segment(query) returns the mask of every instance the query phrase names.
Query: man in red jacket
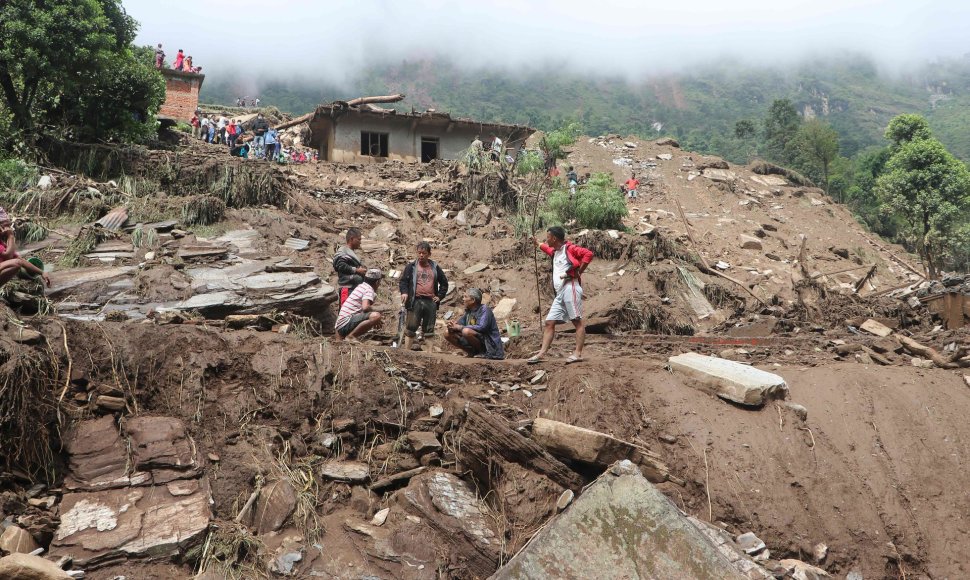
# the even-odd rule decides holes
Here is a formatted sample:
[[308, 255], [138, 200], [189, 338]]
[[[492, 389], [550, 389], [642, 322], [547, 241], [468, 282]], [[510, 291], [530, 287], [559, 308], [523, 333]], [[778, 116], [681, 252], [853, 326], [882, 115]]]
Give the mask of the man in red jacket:
[[555, 335], [555, 325], [560, 322], [571, 321], [576, 330], [576, 346], [574, 351], [565, 362], [569, 364], [582, 361], [582, 354], [585, 337], [585, 330], [582, 314], [582, 303], [583, 291], [581, 285], [581, 276], [593, 258], [593, 253], [589, 250], [566, 241], [564, 228], [557, 226], [547, 229], [546, 242], [542, 243], [536, 238], [535, 242], [541, 251], [552, 257], [553, 265], [553, 284], [556, 291], [556, 295], [545, 321], [541, 350], [527, 361], [531, 364], [540, 363], [550, 347]]

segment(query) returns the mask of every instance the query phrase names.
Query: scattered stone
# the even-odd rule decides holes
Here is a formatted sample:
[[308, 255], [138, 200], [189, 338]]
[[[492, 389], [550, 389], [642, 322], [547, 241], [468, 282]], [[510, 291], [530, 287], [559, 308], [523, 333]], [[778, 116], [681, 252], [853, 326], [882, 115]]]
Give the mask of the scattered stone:
[[60, 568], [53, 562], [39, 556], [20, 553], [14, 553], [0, 559], [0, 578], [7, 580], [70, 580], [72, 576]]
[[716, 268], [723, 271], [728, 269], [732, 266], [728, 263], [720, 260], [715, 263], [715, 268]]
[[133, 460], [136, 468], [144, 470], [150, 469], [156, 471], [163, 470], [175, 472], [195, 472], [201, 467], [196, 456], [197, 452], [196, 445], [186, 430], [184, 422], [179, 418], [142, 415], [126, 421], [125, 429], [129, 437]]
[[667, 161], [672, 160], [673, 157], [672, 154], [666, 153], [662, 153], [664, 154], [659, 154], [655, 157], [658, 159]]
[[95, 400], [95, 404], [100, 408], [112, 412], [124, 410], [126, 407], [126, 403], [124, 398], [104, 395], [99, 395]]
[[377, 199], [369, 198], [365, 200], [365, 206], [372, 211], [392, 220], [400, 221], [401, 217], [385, 204]]
[[743, 249], [762, 250], [763, 246], [762, 242], [758, 238], [742, 234], [741, 233], [740, 238], [741, 243], [740, 246]]
[[48, 190], [52, 185], [52, 175], [41, 175], [38, 180], [37, 187], [42, 190]]
[[18, 343], [23, 344], [40, 344], [44, 339], [44, 335], [41, 333], [35, 330], [23, 327], [18, 327], [13, 333], [13, 340]]
[[826, 203], [820, 200], [812, 198], [810, 198], [811, 204], [813, 206], [823, 206], [827, 205]]
[[752, 532], [748, 532], [738, 536], [735, 540], [740, 548], [750, 555], [760, 552], [766, 548], [766, 544]]
[[278, 480], [268, 483], [260, 492], [257, 501], [253, 519], [253, 524], [257, 534], [262, 534], [279, 531], [296, 508], [297, 496], [291, 484], [285, 480]]
[[818, 580], [831, 577], [826, 571], [801, 561], [793, 559], [786, 559], [779, 562], [780, 566], [787, 570], [791, 575], [794, 580]]
[[633, 149], [637, 148], [637, 146], [635, 143], [627, 141], [628, 142], [624, 142], [624, 146], [628, 148]]
[[427, 467], [417, 467], [417, 468], [398, 473], [388, 477], [383, 478], [371, 485], [369, 489], [376, 492], [396, 485], [402, 483], [406, 482], [412, 478], [421, 474], [427, 470]]
[[893, 332], [891, 328], [881, 323], [871, 319], [867, 319], [860, 327], [860, 329], [879, 337], [889, 337]]
[[442, 416], [444, 412], [444, 409], [442, 405], [435, 403], [437, 404], [432, 404], [429, 408], [429, 413], [430, 417], [434, 418], [438, 418]]
[[517, 303], [517, 300], [513, 298], [502, 298], [493, 310], [493, 314], [496, 320], [503, 320], [509, 318], [513, 309], [514, 309]]
[[813, 556], [816, 562], [819, 563], [823, 562], [826, 559], [828, 551], [828, 546], [823, 543], [817, 543], [813, 548]]
[[669, 146], [673, 147], [678, 148], [680, 147], [679, 142], [672, 138], [663, 138], [656, 141], [655, 140], [655, 144], [661, 146]]
[[366, 481], [369, 477], [369, 469], [367, 465], [361, 462], [347, 461], [333, 461], [324, 463], [321, 469], [321, 475], [328, 479], [353, 483], [361, 483]]
[[208, 453], [207, 457], [210, 461], [215, 462], [219, 462], [220, 460], [220, 456], [214, 453]]
[[377, 526], [381, 526], [385, 523], [390, 511], [390, 508], [384, 508], [376, 513], [371, 521], [371, 525]]
[[34, 498], [28, 499], [28, 504], [32, 506], [50, 510], [55, 504], [57, 498], [54, 496], [47, 496], [43, 498]]
[[912, 357], [911, 361], [911, 365], [918, 368], [924, 368], [929, 369], [935, 367], [935, 363], [929, 359], [924, 359], [917, 357]]
[[662, 434], [657, 437], [661, 441], [668, 444], [676, 444], [678, 440], [677, 437], [669, 434]]
[[728, 360], [735, 361], [739, 359], [739, 354], [736, 349], [724, 349], [718, 353], [718, 356], [723, 359]]
[[385, 242], [391, 241], [397, 238], [398, 234], [398, 230], [391, 222], [384, 222], [370, 230], [369, 237], [373, 239]]
[[864, 577], [862, 573], [856, 570], [853, 570], [848, 573], [845, 580], [864, 580]]
[[608, 229], [610, 230], [606, 230], [606, 231], [608, 235], [611, 239], [618, 239], [622, 236], [621, 235], [619, 231], [614, 229]]
[[30, 553], [36, 550], [40, 547], [33, 538], [30, 533], [15, 525], [9, 525], [0, 536], [0, 550], [10, 553]]
[[417, 456], [421, 456], [433, 452], [441, 450], [441, 444], [438, 440], [437, 435], [433, 432], [426, 432], [412, 431], [407, 434], [408, 443], [412, 448]]
[[303, 558], [302, 536], [287, 536], [282, 542], [280, 546], [275, 553], [269, 567], [269, 572], [283, 576], [292, 576], [295, 572], [294, 568]]
[[873, 360], [866, 352], [856, 353], [854, 358], [861, 364], [869, 365], [873, 364]]
[[727, 169], [707, 168], [703, 170], [702, 175], [713, 181], [728, 183], [733, 182], [737, 179], [737, 175], [734, 172]]
[[739, 580], [745, 577], [718, 550], [713, 543], [678, 510], [671, 501], [645, 479], [631, 462], [623, 460], [585, 489], [568, 509], [544, 526], [522, 550], [493, 576], [494, 580], [537, 578], [601, 578], [608, 562], [610, 578], [717, 578], [721, 580]]
[[566, 489], [558, 498], [556, 506], [558, 511], [562, 511], [571, 504], [575, 496], [575, 494], [572, 490]]
[[807, 421], [808, 416], [808, 412], [807, 408], [799, 404], [791, 402], [786, 402], [784, 406], [795, 413], [802, 421]]
[[[704, 534], [717, 548], [721, 555], [725, 557], [747, 580], [774, 580], [774, 576], [760, 566], [748, 555], [741, 551], [730, 535], [722, 528], [688, 515], [688, 520]], [[766, 548], [755, 557], [758, 559], [767, 559], [769, 552]]]
[[305, 250], [309, 247], [310, 241], [292, 237], [287, 239], [284, 243], [284, 247], [296, 251], [301, 251]]
[[488, 205], [478, 201], [474, 201], [470, 203], [456, 215], [455, 221], [459, 225], [475, 227], [480, 227], [488, 224], [492, 217], [491, 209]]
[[686, 353], [668, 358], [668, 363], [672, 370], [682, 373], [689, 378], [688, 385], [709, 392], [729, 401], [748, 406], [762, 406], [768, 398], [786, 399], [788, 394], [788, 387], [783, 378], [777, 375], [735, 362], [724, 359], [691, 353]]
[[464, 270], [464, 274], [468, 275], [473, 274], [484, 271], [490, 268], [489, 264], [485, 263], [477, 263], [469, 267]]

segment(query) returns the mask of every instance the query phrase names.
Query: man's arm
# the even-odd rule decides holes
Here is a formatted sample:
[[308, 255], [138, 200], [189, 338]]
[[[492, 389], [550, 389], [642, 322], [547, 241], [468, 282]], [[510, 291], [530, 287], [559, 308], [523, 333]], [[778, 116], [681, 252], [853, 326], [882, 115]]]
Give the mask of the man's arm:
[[348, 257], [341, 254], [339, 254], [333, 257], [333, 266], [336, 272], [341, 275], [351, 275], [356, 273], [360, 273], [358, 268], [351, 264]]
[[368, 300], [364, 299], [363, 301], [362, 299], [362, 307], [361, 311], [364, 312], [370, 312], [373, 304], [372, 300]]
[[551, 256], [554, 254], [554, 250], [549, 246], [541, 241], [537, 238], [533, 238], [534, 242], [539, 249], [546, 254]]
[[436, 294], [437, 302], [439, 302], [445, 298], [449, 287], [447, 278], [444, 272], [440, 267], [436, 265], [437, 271], [437, 283]]
[[406, 302], [411, 289], [412, 279], [414, 268], [413, 262], [410, 262], [405, 268], [399, 282], [399, 291], [401, 295], [402, 304]]

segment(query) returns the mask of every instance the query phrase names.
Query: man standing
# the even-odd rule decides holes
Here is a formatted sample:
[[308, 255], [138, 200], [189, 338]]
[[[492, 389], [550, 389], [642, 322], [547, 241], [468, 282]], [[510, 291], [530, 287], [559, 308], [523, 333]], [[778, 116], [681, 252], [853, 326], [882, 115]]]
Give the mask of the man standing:
[[636, 178], [635, 173], [631, 173], [631, 177], [625, 183], [628, 198], [633, 199], [637, 199], [637, 191], [639, 186], [639, 182]]
[[155, 66], [157, 69], [161, 69], [163, 66], [165, 54], [162, 48], [162, 43], [158, 43], [157, 47], [154, 52]]
[[200, 134], [200, 120], [197, 114], [194, 113], [190, 121], [190, 125], [192, 126], [192, 134], [193, 138], [198, 138]]
[[541, 244], [537, 237], [534, 242], [543, 252], [552, 257], [553, 265], [553, 283], [556, 294], [545, 321], [541, 350], [528, 360], [529, 365], [541, 362], [552, 343], [557, 322], [571, 321], [576, 330], [576, 346], [574, 352], [566, 359], [566, 364], [581, 362], [585, 336], [585, 329], [582, 317], [582, 305], [583, 291], [581, 285], [581, 275], [586, 269], [593, 258], [593, 253], [589, 250], [571, 243], [565, 240], [565, 231], [562, 227], [554, 226], [547, 229], [546, 242]]
[[357, 228], [352, 227], [347, 230], [345, 237], [346, 245], [339, 248], [332, 260], [334, 270], [338, 275], [338, 287], [339, 305], [342, 306], [350, 294], [363, 280], [362, 276], [368, 271], [355, 252], [360, 248], [362, 237], [361, 231]]
[[491, 141], [491, 156], [494, 161], [499, 161], [502, 159], [503, 147], [503, 142], [494, 133], [490, 135]]
[[371, 310], [376, 298], [376, 291], [383, 275], [380, 269], [370, 269], [364, 274], [363, 283], [357, 286], [340, 308], [335, 324], [335, 336], [337, 340], [345, 339], [349, 342], [358, 342], [358, 337], [381, 323], [381, 313]]
[[277, 151], [277, 140], [278, 134], [275, 128], [269, 128], [265, 135], [266, 159], [270, 161], [275, 160]]
[[402, 302], [407, 312], [405, 334], [405, 348], [413, 350], [422, 350], [419, 345], [414, 344], [413, 340], [420, 326], [425, 337], [434, 335], [438, 303], [447, 295], [448, 282], [444, 272], [434, 261], [430, 260], [431, 248], [428, 242], [422, 241], [416, 245], [418, 259], [408, 264], [401, 277], [399, 287]]
[[[253, 146], [254, 146], [257, 152], [263, 151], [265, 144], [265, 134], [269, 127], [268, 123], [263, 116], [262, 113], [258, 113], [252, 127], [254, 136]], [[257, 153], [257, 157], [260, 155]]]

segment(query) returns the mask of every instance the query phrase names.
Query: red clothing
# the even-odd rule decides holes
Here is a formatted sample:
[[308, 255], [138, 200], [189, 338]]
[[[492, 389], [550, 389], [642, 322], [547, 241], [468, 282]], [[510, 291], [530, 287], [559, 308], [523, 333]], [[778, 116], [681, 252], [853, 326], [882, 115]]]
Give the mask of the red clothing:
[[432, 298], [435, 296], [434, 289], [434, 272], [430, 264], [428, 267], [423, 267], [417, 262], [415, 266], [416, 286], [415, 297]]
[[[566, 251], [566, 255], [572, 267], [567, 272], [571, 278], [575, 279], [581, 283], [581, 277], [575, 272], [581, 264], [589, 264], [593, 258], [593, 252], [587, 249], [567, 241], [565, 243]], [[556, 251], [550, 246], [544, 243], [540, 245], [540, 250], [552, 257]]]
[[639, 181], [633, 178], [626, 180], [625, 185], [628, 191], [638, 189], [639, 183]]

